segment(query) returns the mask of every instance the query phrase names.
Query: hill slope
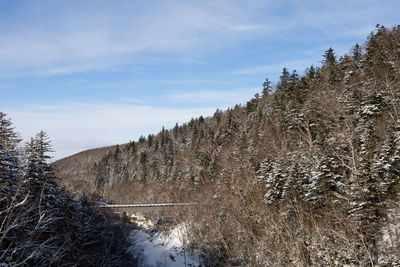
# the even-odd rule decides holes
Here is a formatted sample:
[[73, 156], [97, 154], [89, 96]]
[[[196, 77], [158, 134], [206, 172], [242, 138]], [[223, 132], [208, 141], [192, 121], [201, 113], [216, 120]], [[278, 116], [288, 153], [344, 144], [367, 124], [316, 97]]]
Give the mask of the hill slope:
[[105, 213], [101, 212], [88, 201], [87, 197], [74, 195], [62, 188], [55, 182], [56, 178], [47, 162], [50, 157], [46, 155], [51, 150], [50, 141], [45, 132], [41, 131], [24, 146], [23, 150], [18, 150], [19, 138], [12, 125], [11, 120], [7, 118], [5, 113], [0, 112], [0, 266], [128, 266], [134, 266], [135, 262], [124, 253], [127, 244], [124, 240], [123, 231], [108, 218]]
[[[338, 59], [331, 48], [325, 52], [322, 66], [308, 68], [303, 76], [283, 70], [279, 83], [273, 87], [266, 80], [262, 94], [252, 99], [244, 106], [237, 106], [224, 112], [217, 110], [213, 117], [193, 119], [188, 123], [113, 149], [98, 151], [91, 160], [83, 155], [59, 161], [54, 164], [59, 171], [58, 175], [76, 190], [81, 180], [87, 183], [85, 191], [117, 202], [192, 201], [204, 203], [205, 207], [187, 217], [193, 220], [191, 244], [209, 255], [226, 262], [233, 258], [243, 263], [259, 265], [338, 265], [399, 264], [398, 250], [400, 246], [399, 237], [394, 233], [399, 226], [400, 127], [400, 26], [389, 29], [379, 26], [363, 46], [355, 45], [349, 54]], [[74, 166], [66, 163], [74, 160], [86, 163]], [[74, 176], [75, 184], [67, 180]]]

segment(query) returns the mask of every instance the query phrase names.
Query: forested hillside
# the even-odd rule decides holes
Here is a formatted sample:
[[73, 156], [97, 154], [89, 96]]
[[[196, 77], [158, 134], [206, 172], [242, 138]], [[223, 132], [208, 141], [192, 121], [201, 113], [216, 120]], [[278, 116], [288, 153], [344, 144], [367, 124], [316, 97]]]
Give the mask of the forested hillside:
[[[51, 167], [48, 163], [49, 156], [46, 154], [51, 151], [50, 141], [45, 132], [41, 131], [24, 146], [22, 150], [18, 148], [20, 140], [12, 125], [11, 120], [7, 118], [5, 113], [0, 112], [0, 266], [120, 266], [124, 266], [124, 238], [118, 226], [113, 225], [104, 214], [95, 209], [89, 202], [86, 196], [75, 196], [58, 185]], [[133, 262], [128, 266], [134, 266]]]
[[191, 201], [204, 204], [194, 213], [187, 216], [192, 221], [190, 245], [210, 257], [210, 262], [233, 263], [266, 266], [335, 266], [340, 265], [361, 266], [400, 266], [400, 208], [399, 204], [400, 154], [400, 25], [390, 29], [378, 25], [364, 44], [354, 46], [349, 53], [338, 58], [331, 47], [326, 51], [321, 65], [308, 67], [302, 75], [284, 68], [279, 81], [275, 86], [266, 79], [261, 92], [243, 106], [239, 105], [225, 111], [217, 110], [212, 117], [193, 119], [189, 122], [127, 144], [92, 152], [97, 156], [86, 157], [82, 155], [58, 161], [54, 165], [64, 183], [74, 190], [83, 190], [93, 196], [123, 202]]

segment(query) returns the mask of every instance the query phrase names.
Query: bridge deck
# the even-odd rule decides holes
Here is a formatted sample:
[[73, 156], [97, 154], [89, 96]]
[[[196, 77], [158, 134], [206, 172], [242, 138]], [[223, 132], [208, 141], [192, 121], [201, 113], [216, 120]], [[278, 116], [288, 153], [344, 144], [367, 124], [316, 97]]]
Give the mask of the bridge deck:
[[96, 207], [101, 208], [108, 209], [115, 212], [156, 212], [168, 210], [176, 208], [188, 208], [193, 207], [199, 205], [196, 203], [148, 203], [144, 204], [100, 204]]
[[160, 207], [179, 206], [194, 206], [199, 204], [193, 203], [147, 203], [145, 204], [103, 204], [97, 205], [97, 207], [104, 208], [115, 208], [142, 207]]

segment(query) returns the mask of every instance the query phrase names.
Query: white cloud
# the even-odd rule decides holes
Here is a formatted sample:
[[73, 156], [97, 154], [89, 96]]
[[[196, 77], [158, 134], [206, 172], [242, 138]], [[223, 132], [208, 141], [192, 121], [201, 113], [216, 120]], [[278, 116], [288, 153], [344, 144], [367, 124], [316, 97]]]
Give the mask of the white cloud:
[[268, 72], [278, 72], [282, 70], [285, 66], [288, 70], [296, 70], [301, 73], [306, 68], [310, 66], [316, 62], [317, 61], [309, 59], [307, 60], [289, 61], [276, 64], [267, 65], [251, 67], [232, 71], [226, 74], [231, 75], [241, 75], [260, 74]]
[[251, 31], [265, 29], [269, 29], [269, 28], [263, 25], [257, 24], [244, 24], [240, 25], [234, 25], [228, 30], [240, 32]]
[[136, 139], [141, 135], [147, 135], [151, 133], [157, 133], [163, 125], [167, 128], [173, 127], [176, 122], [181, 123], [189, 121], [192, 117], [209, 116], [213, 114], [217, 107], [195, 108], [161, 108], [139, 105], [99, 103], [93, 104], [71, 103], [54, 106], [27, 106], [21, 109], [4, 110], [12, 120], [16, 129], [21, 133], [22, 137], [26, 140], [33, 136], [39, 131], [43, 129], [49, 134], [53, 141], [56, 159], [90, 148], [127, 142]]
[[14, 16], [0, 19], [6, 27], [0, 27], [0, 71], [20, 75], [32, 74], [43, 75], [53, 75], [97, 69], [110, 69], [136, 60], [133, 55], [165, 52], [175, 54], [177, 58], [188, 59], [186, 63], [202, 62], [191, 56], [216, 51], [239, 42], [267, 38], [279, 38], [297, 40], [306, 38], [300, 34], [303, 28], [311, 28], [320, 31], [309, 38], [317, 38], [322, 35], [337, 39], [344, 36], [358, 36], [372, 30], [376, 22], [391, 23], [385, 14], [392, 14], [400, 5], [394, 1], [376, 1], [372, 0], [360, 1], [333, 1], [329, 2], [313, 1], [245, 1], [225, 0], [183, 1], [154, 1], [147, 3], [140, 1], [80, 1], [76, 0], [66, 1], [41, 0], [22, 3]]
[[[150, 5], [140, 4], [134, 1], [120, 1], [116, 4], [108, 1], [98, 1], [87, 4], [80, 1], [39, 1], [26, 3], [16, 16], [13, 21], [7, 21], [9, 27], [0, 29], [0, 69], [37, 73], [43, 75], [52, 75], [86, 70], [108, 68], [126, 62], [131, 54], [168, 51], [172, 53], [183, 54], [188, 51], [197, 51], [201, 47], [211, 48], [221, 43], [214, 40], [226, 40], [238, 37], [233, 31], [247, 31], [257, 27], [245, 20], [243, 11], [235, 5], [225, 1], [219, 1], [194, 4], [190, 2], [159, 1]], [[190, 57], [183, 56], [186, 62]]]
[[241, 103], [252, 98], [255, 94], [260, 92], [260, 88], [245, 88], [247, 89], [224, 90], [202, 91], [183, 93], [179, 93], [166, 95], [166, 97], [172, 100], [181, 102], [190, 103], [222, 103], [230, 105]]
[[198, 84], [203, 84], [222, 85], [232, 85], [232, 82], [230, 81], [211, 80], [203, 79], [180, 79], [178, 80], [163, 80], [159, 81], [160, 83], [165, 84], [175, 84], [179, 85]]
[[[276, 1], [252, 0], [154, 1], [150, 2], [125, 0], [117, 1], [102, 0], [92, 1], [71, 0], [67, 1], [47, 0], [21, 1], [14, 15], [0, 17], [0, 76], [37, 75], [46, 76], [93, 70], [126, 70], [138, 75], [147, 75], [146, 67], [137, 67], [137, 63], [146, 62], [146, 66], [166, 62], [208, 65], [201, 55], [216, 52], [242, 42], [276, 39], [307, 43], [336, 40], [353, 37], [364, 37], [378, 23], [387, 24], [400, 7], [400, 1], [357, 0], [353, 1]], [[176, 122], [186, 122], [192, 117], [211, 115], [221, 103], [226, 107], [243, 101], [253, 96], [260, 89], [252, 88], [232, 91], [202, 91], [164, 95], [167, 99], [179, 102], [208, 103], [211, 108], [159, 108], [143, 105], [140, 99], [125, 98], [123, 103], [117, 104], [102, 103], [92, 104], [67, 103], [59, 106], [27, 106], [22, 109], [9, 109], [8, 113], [25, 139], [44, 129], [53, 137], [57, 158], [86, 148], [126, 142], [142, 134], [155, 133], [163, 126], [171, 126]], [[245, 75], [279, 71], [284, 67], [300, 71], [319, 60], [302, 52], [306, 59], [250, 67], [231, 71], [228, 75]], [[176, 81], [160, 81], [160, 83], [181, 84], [224, 84], [220, 81], [188, 79]], [[117, 86], [126, 88], [133, 85], [126, 82], [116, 83], [104, 81], [95, 86], [100, 88]], [[315, 30], [307, 36], [302, 35], [304, 29]], [[0, 88], [10, 88], [14, 85], [3, 83]], [[335, 51], [341, 44], [334, 45]], [[0, 11], [3, 4], [0, 0]], [[342, 44], [348, 50], [347, 44]]]

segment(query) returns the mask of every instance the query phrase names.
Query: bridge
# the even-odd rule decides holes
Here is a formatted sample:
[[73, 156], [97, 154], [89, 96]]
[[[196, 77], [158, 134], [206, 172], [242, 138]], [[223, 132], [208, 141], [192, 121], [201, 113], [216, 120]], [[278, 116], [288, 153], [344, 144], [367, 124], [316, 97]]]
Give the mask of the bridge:
[[109, 210], [113, 212], [118, 212], [120, 215], [120, 219], [121, 225], [125, 225], [128, 220], [129, 222], [129, 217], [136, 212], [145, 213], [159, 213], [167, 211], [171, 212], [172, 210], [183, 209], [199, 206], [199, 204], [195, 203], [148, 203], [146, 204], [97, 204], [96, 207], [98, 208], [105, 209]]
[[152, 213], [156, 212], [165, 211], [176, 209], [189, 208], [200, 205], [196, 203], [148, 203], [146, 204], [98, 204], [97, 207], [100, 208], [109, 210], [115, 212], [125, 212], [129, 213], [140, 212]]

